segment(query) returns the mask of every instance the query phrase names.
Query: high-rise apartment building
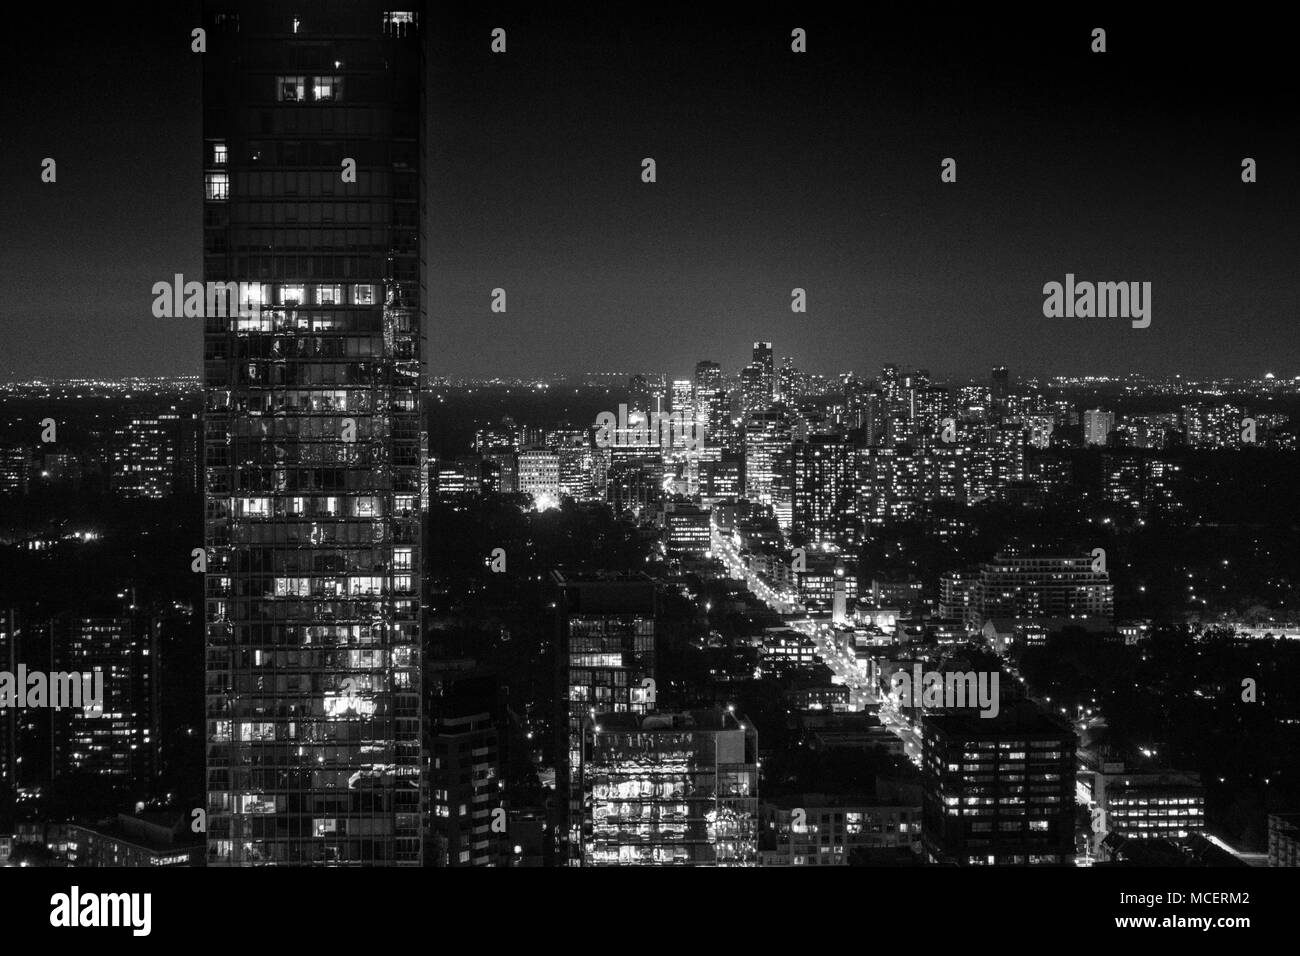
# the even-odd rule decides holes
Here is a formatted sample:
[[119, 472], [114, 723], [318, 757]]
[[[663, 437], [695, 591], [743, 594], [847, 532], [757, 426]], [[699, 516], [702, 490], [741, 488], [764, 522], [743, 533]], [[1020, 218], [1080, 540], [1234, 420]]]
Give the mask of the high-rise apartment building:
[[745, 495], [750, 501], [773, 507], [783, 527], [788, 527], [792, 519], [793, 499], [792, 455], [793, 431], [789, 418], [780, 410], [751, 415], [745, 422], [744, 441], [745, 463]]
[[212, 865], [420, 865], [421, 859], [422, 759], [420, 648], [422, 205], [424, 60], [418, 0], [395, 10], [387, 2], [214, 1], [205, 18], [203, 158], [205, 281], [240, 284], [238, 315], [210, 314], [205, 319], [205, 427], [208, 861]]
[[1109, 442], [1109, 437], [1115, 426], [1115, 416], [1113, 412], [1097, 409], [1091, 409], [1083, 412], [1083, 439], [1085, 445], [1094, 446], [1106, 446]]
[[853, 489], [853, 450], [846, 438], [836, 435], [810, 435], [807, 440], [794, 443], [792, 455], [792, 526], [798, 532], [806, 535], [811, 543], [836, 542], [854, 519], [855, 495]]
[[53, 714], [52, 734], [53, 774], [91, 774], [109, 779], [115, 787], [145, 793], [157, 771], [159, 756], [158, 682], [160, 677], [155, 626], [149, 620], [126, 617], [62, 617], [50, 622], [54, 670], [83, 675], [102, 674], [102, 706], [64, 709]]
[[489, 680], [464, 679], [445, 690], [438, 704], [441, 712], [432, 722], [429, 779], [432, 849], [430, 865], [456, 867], [505, 866], [507, 859], [507, 831], [504, 814], [500, 735], [495, 722], [495, 683]]
[[1108, 629], [1113, 619], [1114, 595], [1108, 572], [1100, 563], [1101, 556], [1039, 552], [1028, 548], [1006, 548], [980, 568], [979, 601], [981, 620], [1004, 618], [1026, 623], [1070, 624], [1093, 629]]
[[199, 434], [197, 416], [194, 412], [172, 411], [133, 415], [115, 429], [111, 453], [112, 485], [116, 492], [127, 497], [161, 498], [175, 493], [193, 493], [199, 490], [198, 449]]

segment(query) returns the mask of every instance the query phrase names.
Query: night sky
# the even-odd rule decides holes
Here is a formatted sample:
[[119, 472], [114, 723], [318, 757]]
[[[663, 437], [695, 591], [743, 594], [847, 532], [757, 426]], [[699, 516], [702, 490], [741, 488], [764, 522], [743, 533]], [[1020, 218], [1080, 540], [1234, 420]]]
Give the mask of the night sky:
[[[929, 368], [936, 376], [979, 377], [1003, 362], [1019, 373], [1300, 374], [1300, 132], [1291, 34], [1257, 14], [1147, 23], [1130, 12], [952, 14], [913, 5], [909, 20], [806, 4], [752, 8], [654, 4], [533, 4], [529, 10], [431, 11], [428, 371], [449, 376], [527, 375], [593, 370], [689, 372], [702, 357], [735, 371], [759, 338], [813, 371], [875, 370], [886, 361]], [[7, 95], [0, 99], [0, 378], [201, 374], [200, 320], [152, 318], [150, 285], [178, 273], [201, 277], [200, 57], [188, 50], [197, 4], [8, 10], [3, 40]], [[1122, 319], [1044, 319], [1042, 285], [1070, 272], [1080, 280], [1152, 282], [1153, 324], [1139, 331]], [[940, 160], [951, 155], [959, 164], [956, 184], [940, 182]], [[790, 289], [807, 289], [808, 314], [790, 313]], [[488, 311], [492, 288], [508, 290], [508, 314]], [[42, 157], [58, 160], [58, 183], [40, 183]], [[508, 53], [489, 53], [494, 26], [508, 30]], [[1108, 29], [1108, 53], [1089, 52], [1094, 26]], [[808, 30], [808, 53], [790, 52], [790, 29]], [[1259, 183], [1241, 183], [1240, 161], [1257, 159]], [[641, 183], [641, 159], [655, 157], [659, 182]]]

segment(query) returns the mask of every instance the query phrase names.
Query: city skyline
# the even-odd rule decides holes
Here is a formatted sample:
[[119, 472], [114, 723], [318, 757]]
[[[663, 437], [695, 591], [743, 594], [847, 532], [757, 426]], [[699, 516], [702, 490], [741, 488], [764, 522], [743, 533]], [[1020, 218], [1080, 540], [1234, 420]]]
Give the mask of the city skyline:
[[[592, 367], [687, 368], [701, 355], [740, 365], [746, 339], [781, 341], [804, 367], [830, 372], [847, 351], [869, 367], [916, 355], [939, 377], [1007, 361], [1035, 373], [1300, 374], [1300, 346], [1289, 328], [1300, 308], [1293, 264], [1299, 244], [1295, 129], [1278, 121], [1296, 81], [1282, 69], [1281, 41], [1231, 24], [1217, 28], [1204, 72], [1178, 71], [1177, 48], [1206, 44], [1196, 27], [1109, 17], [1109, 51], [1089, 51], [1091, 22], [1067, 16], [1011, 25], [963, 15], [918, 25], [864, 14], [847, 21], [787, 11], [735, 24], [709, 12], [647, 23], [632, 37], [612, 13], [580, 6], [560, 15], [432, 10], [430, 124], [441, 132], [429, 154], [430, 208], [441, 226], [430, 233], [429, 373], [450, 376], [576, 372]], [[202, 334], [194, 320], [153, 318], [149, 288], [174, 274], [200, 275], [197, 193], [199, 57], [187, 45], [198, 8], [180, 4], [138, 21], [97, 12], [58, 27], [66, 57], [39, 57], [40, 42], [13, 51], [32, 93], [0, 105], [18, 139], [0, 162], [12, 193], [1, 229], [11, 250], [0, 270], [13, 293], [0, 307], [7, 336], [0, 377], [197, 373]], [[1069, 274], [1097, 281], [1151, 282], [1154, 318], [1145, 330], [1109, 319], [1045, 319], [1042, 287]], [[61, 224], [78, 210], [102, 226], [71, 237]], [[808, 30], [808, 53], [790, 53], [791, 24]], [[507, 53], [490, 52], [491, 29], [509, 26]], [[112, 74], [112, 92], [83, 85], [81, 74]], [[40, 182], [41, 161], [62, 158], [56, 183]], [[1258, 182], [1242, 183], [1242, 157], [1258, 162]], [[494, 288], [508, 291], [507, 313], [489, 311]], [[957, 182], [941, 182], [941, 160], [957, 159]], [[793, 288], [806, 290], [807, 313], [789, 311]], [[657, 182], [641, 182], [641, 160], [656, 158]], [[87, 136], [96, 142], [95, 162], [80, 160]], [[108, 107], [139, 102], [130, 116]], [[80, 268], [59, 272], [60, 255]]]
[[[456, 898], [474, 875], [414, 877], [413, 869], [618, 867], [610, 891], [634, 868], [775, 868], [911, 888], [885, 896], [913, 930], [949, 900], [1030, 937], [1073, 904], [1081, 929], [1263, 927], [1300, 852], [1300, 195], [1290, 36], [1269, 24], [1113, 13], [690, 8], [520, 5], [474, 10], [410, 0], [187, 0], [53, 17], [25, 7], [12, 18], [13, 95], [3, 98], [0, 339], [0, 874], [16, 891], [8, 926], [194, 929], [194, 900], [213, 910], [215, 880], [254, 880], [255, 915], [233, 907], [228, 934], [350, 945], [396, 926], [398, 939], [435, 938], [407, 913], [480, 923]], [[318, 920], [311, 905], [346, 894], [351, 902]], [[748, 893], [721, 873], [708, 893]], [[498, 912], [475, 938], [501, 943]], [[1151, 868], [1178, 872], [1152, 895]], [[1037, 915], [1001, 918], [1012, 898]]]

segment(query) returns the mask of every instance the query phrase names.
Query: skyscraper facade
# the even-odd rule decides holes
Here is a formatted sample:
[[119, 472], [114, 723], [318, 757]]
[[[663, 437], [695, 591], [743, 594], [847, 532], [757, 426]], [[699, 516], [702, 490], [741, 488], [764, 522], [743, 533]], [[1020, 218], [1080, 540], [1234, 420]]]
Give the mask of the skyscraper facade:
[[240, 283], [240, 313], [205, 318], [205, 497], [208, 862], [212, 865], [420, 865], [421, 859], [422, 760], [420, 671], [421, 483], [422, 148], [424, 65], [417, 3], [396, 12], [376, 3], [223, 2], [204, 18], [204, 279]]
[[584, 723], [597, 713], [642, 714], [654, 709], [655, 629], [656, 595], [654, 582], [646, 575], [593, 572], [580, 574], [553, 571], [552, 580], [556, 590], [558, 681], [557, 693], [564, 706], [564, 721], [557, 724], [557, 792], [562, 805], [558, 827], [562, 860], [569, 865], [581, 865], [584, 836], [583, 800], [580, 773]]
[[585, 865], [757, 866], [758, 769], [757, 734], [752, 724], [728, 710], [678, 713], [601, 713], [585, 721], [581, 773], [586, 812], [583, 857]]

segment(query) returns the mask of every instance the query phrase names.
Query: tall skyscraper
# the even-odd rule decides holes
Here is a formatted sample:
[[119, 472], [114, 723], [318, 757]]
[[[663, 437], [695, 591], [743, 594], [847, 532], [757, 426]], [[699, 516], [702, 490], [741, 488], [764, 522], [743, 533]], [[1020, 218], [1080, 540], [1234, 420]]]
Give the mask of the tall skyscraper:
[[204, 279], [241, 283], [241, 315], [205, 317], [205, 427], [208, 861], [212, 865], [419, 865], [421, 861], [422, 759], [420, 649], [421, 489], [422, 146], [424, 71], [419, 2], [393, 12], [386, 3], [223, 2], [207, 13], [204, 63]]
[[[761, 367], [770, 386], [773, 380], [775, 368], [773, 348], [771, 342], [755, 341], [752, 348], [752, 362]], [[772, 391], [769, 387], [769, 396]]]
[[1005, 410], [1007, 400], [1010, 394], [1010, 374], [1007, 366], [996, 366], [991, 373], [990, 397], [993, 408], [1000, 411]]
[[789, 527], [792, 517], [793, 484], [791, 471], [792, 427], [788, 417], [780, 410], [750, 416], [745, 423], [745, 496], [751, 501], [773, 507], [783, 527]]

